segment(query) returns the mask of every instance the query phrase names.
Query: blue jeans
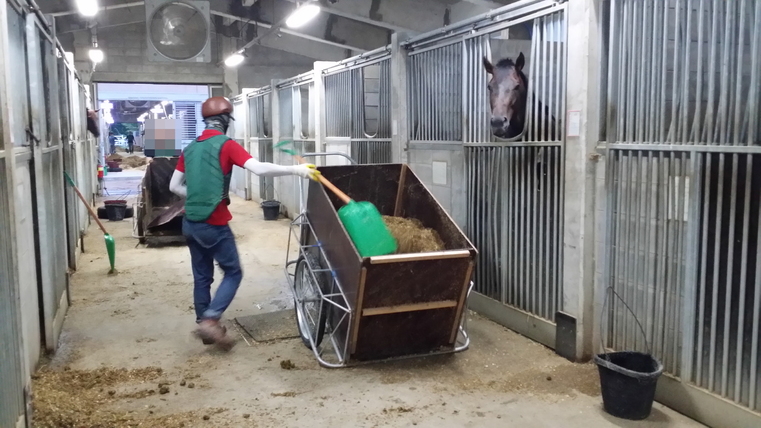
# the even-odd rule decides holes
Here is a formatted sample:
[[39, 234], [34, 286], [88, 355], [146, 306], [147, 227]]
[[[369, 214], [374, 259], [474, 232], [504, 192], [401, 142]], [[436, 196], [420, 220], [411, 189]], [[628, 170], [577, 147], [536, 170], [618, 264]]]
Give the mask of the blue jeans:
[[[183, 234], [186, 238], [190, 252], [194, 279], [194, 306], [198, 323], [201, 319], [220, 319], [223, 313], [231, 303], [242, 280], [242, 271], [236, 246], [234, 236], [229, 226], [217, 226], [208, 224], [204, 222], [193, 222], [183, 218]], [[213, 298], [211, 298], [211, 285], [213, 281], [215, 259], [223, 271], [224, 276]]]

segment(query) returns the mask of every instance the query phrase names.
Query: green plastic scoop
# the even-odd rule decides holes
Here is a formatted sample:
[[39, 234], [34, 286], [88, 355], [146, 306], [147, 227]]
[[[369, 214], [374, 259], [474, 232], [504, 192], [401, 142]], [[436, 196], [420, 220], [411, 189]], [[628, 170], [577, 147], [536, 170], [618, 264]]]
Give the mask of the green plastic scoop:
[[372, 203], [366, 201], [357, 202], [341, 191], [320, 174], [319, 179], [322, 184], [333, 192], [346, 204], [338, 210], [338, 215], [362, 258], [391, 254], [397, 252], [397, 241], [391, 234], [384, 222], [380, 213]]
[[79, 198], [83, 203], [91, 216], [95, 221], [104, 234], [104, 238], [110, 264], [111, 272], [112, 274], [115, 270], [115, 240], [107, 231], [95, 212], [76, 186], [72, 178], [64, 171], [65, 177], [68, 183], [72, 186]]
[[[318, 179], [323, 185], [334, 193], [345, 205], [338, 210], [338, 216], [362, 258], [391, 254], [397, 251], [397, 242], [383, 221], [382, 216], [374, 205], [369, 202], [356, 202], [321, 175], [317, 175]], [[273, 146], [278, 150], [293, 155], [300, 164], [307, 162], [294, 151], [282, 147], [290, 141], [283, 141]]]

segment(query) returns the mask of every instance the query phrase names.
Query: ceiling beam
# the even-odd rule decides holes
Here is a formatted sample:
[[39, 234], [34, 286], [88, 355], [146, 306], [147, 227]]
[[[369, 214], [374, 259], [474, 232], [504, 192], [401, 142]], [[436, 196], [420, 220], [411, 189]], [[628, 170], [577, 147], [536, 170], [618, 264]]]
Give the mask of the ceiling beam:
[[408, 34], [416, 34], [417, 32], [412, 30], [388, 23], [382, 21], [374, 20], [368, 17], [364, 17], [356, 14], [344, 12], [332, 6], [326, 7], [321, 8], [328, 13], [345, 18], [380, 27], [396, 32], [404, 32]]
[[[359, 53], [365, 52], [367, 50], [357, 47], [342, 43], [339, 43], [323, 39], [319, 37], [297, 32], [286, 28], [278, 28], [282, 33], [317, 42], [336, 47], [353, 51]], [[225, 13], [211, 10], [210, 14], [215, 15], [229, 19], [236, 20], [243, 22], [254, 24], [266, 29], [273, 29], [273, 25]], [[261, 41], [259, 40], [267, 35], [264, 35], [255, 40], [255, 42]]]
[[[99, 12], [106, 12], [112, 10], [125, 8], [134, 7], [144, 6], [145, 1], [139, 1], [133, 2], [120, 4], [109, 6], [105, 6], [99, 7]], [[80, 13], [76, 10], [68, 10], [70, 11], [58, 12], [48, 14], [56, 18], [58, 17], [72, 15]]]
[[501, 3], [493, 1], [487, 0], [463, 0], [463, 2], [489, 8], [494, 9], [504, 6], [512, 2], [513, 1], [506, 1]]

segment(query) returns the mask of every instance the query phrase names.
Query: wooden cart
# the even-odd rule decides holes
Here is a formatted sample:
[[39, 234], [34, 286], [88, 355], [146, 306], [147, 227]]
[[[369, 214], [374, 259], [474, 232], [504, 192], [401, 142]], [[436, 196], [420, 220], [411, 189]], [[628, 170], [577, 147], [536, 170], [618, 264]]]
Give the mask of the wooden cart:
[[396, 164], [320, 167], [322, 174], [355, 200], [373, 202], [382, 214], [417, 219], [440, 234], [446, 249], [440, 252], [405, 254], [361, 258], [340, 221], [336, 211], [341, 205], [340, 201], [316, 182], [310, 180], [305, 211], [293, 221], [289, 245], [299, 245], [299, 257], [286, 263], [286, 273], [293, 291], [299, 330], [303, 341], [313, 352], [323, 367], [340, 367], [352, 363], [464, 351], [469, 345], [467, 330], [467, 299], [472, 287], [471, 279], [477, 251], [450, 217], [407, 165]]

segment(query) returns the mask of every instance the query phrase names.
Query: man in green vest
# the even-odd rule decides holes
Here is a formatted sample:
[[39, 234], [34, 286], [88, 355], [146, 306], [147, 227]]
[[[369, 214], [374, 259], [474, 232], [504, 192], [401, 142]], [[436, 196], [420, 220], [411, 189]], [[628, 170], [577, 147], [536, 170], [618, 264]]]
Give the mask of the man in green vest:
[[[284, 166], [257, 161], [240, 145], [225, 135], [232, 117], [233, 106], [225, 97], [211, 97], [202, 104], [202, 113], [206, 126], [205, 131], [184, 150], [180, 157], [170, 183], [170, 191], [186, 199], [183, 232], [190, 250], [194, 281], [194, 303], [198, 328], [195, 332], [205, 344], [216, 344], [224, 349], [230, 349], [234, 344], [219, 320], [232, 301], [242, 279], [242, 272], [234, 236], [227, 223], [233, 218], [228, 208], [230, 201], [228, 194], [233, 165], [244, 168], [257, 175], [270, 177], [292, 175], [315, 179], [319, 173], [313, 165]], [[225, 274], [212, 300], [211, 293], [215, 259]]]

